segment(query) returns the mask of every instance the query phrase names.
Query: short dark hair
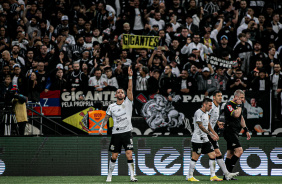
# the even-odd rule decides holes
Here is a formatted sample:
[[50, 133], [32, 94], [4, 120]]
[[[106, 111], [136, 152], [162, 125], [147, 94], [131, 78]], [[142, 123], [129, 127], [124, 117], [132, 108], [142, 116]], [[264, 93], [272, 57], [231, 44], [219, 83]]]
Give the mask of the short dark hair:
[[221, 93], [223, 93], [219, 90], [216, 90], [213, 92], [213, 96], [216, 96], [216, 94]]
[[205, 98], [203, 101], [203, 104], [210, 102], [211, 102], [213, 101], [209, 98]]

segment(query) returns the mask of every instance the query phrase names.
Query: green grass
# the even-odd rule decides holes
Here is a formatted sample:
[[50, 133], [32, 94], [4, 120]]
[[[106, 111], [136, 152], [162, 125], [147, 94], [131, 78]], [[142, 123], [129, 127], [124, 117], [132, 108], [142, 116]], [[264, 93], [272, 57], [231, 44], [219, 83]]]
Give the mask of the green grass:
[[[106, 183], [106, 176], [43, 176], [37, 177], [33, 176], [29, 177], [15, 176], [0, 176], [0, 183], [3, 184], [40, 184], [44, 183], [49, 184], [54, 184], [69, 183], [73, 184], [75, 183], [79, 184], [84, 183]], [[244, 184], [251, 184], [264, 183], [275, 184], [282, 183], [282, 176], [239, 176], [237, 181], [223, 181], [219, 183], [226, 183], [233, 184], [237, 183]], [[144, 183], [160, 183], [164, 184], [185, 183], [192, 183], [185, 180], [185, 176], [137, 176], [139, 184]], [[113, 176], [111, 183], [132, 183], [126, 181], [129, 181], [129, 176]], [[201, 181], [199, 182], [193, 182], [196, 183], [207, 183], [211, 184], [208, 176], [197, 176], [195, 177]]]

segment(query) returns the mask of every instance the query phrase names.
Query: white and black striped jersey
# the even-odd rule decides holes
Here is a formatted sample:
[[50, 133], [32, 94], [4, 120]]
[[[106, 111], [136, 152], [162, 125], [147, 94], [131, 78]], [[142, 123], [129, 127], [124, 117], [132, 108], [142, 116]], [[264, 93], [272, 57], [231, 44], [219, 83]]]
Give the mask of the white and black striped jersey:
[[126, 132], [131, 131], [133, 130], [131, 121], [133, 105], [133, 101], [130, 101], [126, 96], [126, 98], [121, 105], [119, 105], [116, 103], [114, 103], [108, 106], [108, 108], [106, 112], [106, 114], [112, 117], [114, 122], [113, 128], [112, 130], [112, 134], [117, 134]]
[[209, 120], [210, 123], [212, 128], [214, 129], [214, 128], [217, 123], [219, 117], [220, 111], [219, 106], [217, 106], [213, 103], [215, 102], [212, 102], [212, 108], [209, 112], [210, 119]]
[[195, 122], [202, 122], [202, 124], [206, 130], [208, 130], [209, 118], [208, 112], [204, 112], [200, 109], [199, 109], [195, 112], [194, 117], [194, 123], [193, 121], [194, 126], [194, 130], [191, 141], [195, 143], [204, 143], [209, 141], [207, 134], [202, 131], [199, 127], [199, 125]]

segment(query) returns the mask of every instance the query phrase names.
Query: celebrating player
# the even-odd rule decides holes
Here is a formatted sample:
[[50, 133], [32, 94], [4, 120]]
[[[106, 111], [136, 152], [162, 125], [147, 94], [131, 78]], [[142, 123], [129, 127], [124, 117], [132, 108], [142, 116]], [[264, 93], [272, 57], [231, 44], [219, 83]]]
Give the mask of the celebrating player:
[[121, 147], [123, 146], [125, 150], [127, 159], [128, 166], [130, 171], [130, 178], [132, 182], [137, 182], [137, 180], [134, 176], [134, 165], [132, 157], [133, 143], [131, 131], [133, 130], [131, 122], [133, 98], [132, 85], [132, 78], [133, 72], [130, 66], [128, 69], [128, 77], [129, 79], [127, 93], [127, 97], [125, 100], [125, 93], [123, 89], [117, 89], [116, 94], [117, 102], [110, 105], [109, 106], [106, 112], [106, 116], [99, 130], [100, 136], [104, 130], [101, 128], [105, 126], [110, 116], [113, 118], [114, 123], [112, 131], [112, 135], [110, 144], [109, 149], [112, 153], [111, 159], [109, 165], [109, 169], [107, 178], [106, 182], [111, 182], [112, 178], [112, 172], [113, 172], [118, 155], [121, 151]]
[[[219, 128], [223, 129], [223, 122], [219, 122], [218, 120], [220, 113], [219, 104], [221, 103], [222, 99], [222, 92], [217, 90], [213, 92], [213, 97], [212, 108], [209, 112], [210, 122], [209, 120], [212, 130], [214, 130], [215, 125], [217, 124]], [[213, 146], [216, 156], [216, 160], [218, 164], [222, 170], [224, 174], [224, 175], [228, 176], [229, 174], [229, 173], [223, 160], [221, 151], [220, 151], [218, 142], [213, 140], [208, 134], [208, 136], [209, 140]], [[217, 136], [218, 136], [216, 132], [215, 131], [212, 131], [213, 134]], [[220, 178], [218, 181], [221, 180]], [[228, 177], [228, 178], [232, 179], [229, 177]], [[239, 173], [234, 173], [237, 174]]]
[[[209, 163], [211, 175], [210, 180], [213, 181], [219, 181], [223, 180], [219, 178], [215, 175], [215, 161], [216, 155], [213, 148], [212, 144], [209, 142], [208, 135], [215, 141], [219, 139], [217, 135], [211, 127], [210, 123], [209, 122], [209, 117], [208, 113], [212, 107], [212, 100], [207, 98], [202, 102], [202, 107], [195, 112], [194, 117], [194, 130], [193, 135], [191, 140], [192, 142], [192, 149], [193, 149], [191, 162], [190, 160], [189, 172], [186, 178], [189, 181], [200, 181], [193, 177], [193, 173], [198, 159], [202, 153], [204, 154], [208, 154], [209, 158], [210, 158]], [[238, 173], [232, 173], [226, 172], [226, 179], [230, 179], [238, 175]]]
[[248, 129], [246, 126], [245, 121], [243, 117], [242, 112], [243, 107], [242, 106], [245, 99], [245, 93], [241, 90], [236, 90], [234, 94], [234, 98], [231, 101], [227, 102], [224, 108], [225, 122], [224, 138], [227, 142], [227, 156], [225, 162], [228, 172], [232, 172], [233, 168], [243, 152], [243, 150], [238, 138], [241, 128], [243, 128], [246, 133], [248, 141], [251, 137]]

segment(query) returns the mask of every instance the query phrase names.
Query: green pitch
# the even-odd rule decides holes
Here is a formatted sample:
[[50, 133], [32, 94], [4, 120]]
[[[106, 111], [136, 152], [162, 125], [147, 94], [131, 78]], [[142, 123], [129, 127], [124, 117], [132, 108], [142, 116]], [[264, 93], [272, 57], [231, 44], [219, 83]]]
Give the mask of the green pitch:
[[[0, 183], [3, 184], [40, 184], [44, 183], [49, 184], [57, 184], [68, 183], [73, 184], [78, 183], [76, 184], [89, 183], [106, 183], [106, 176], [44, 176], [38, 177], [4, 176], [0, 176]], [[233, 184], [237, 183], [244, 184], [253, 184], [264, 183], [275, 184], [282, 183], [282, 176], [238, 176], [236, 181], [223, 181], [219, 183], [225, 183]], [[172, 184], [177, 183], [193, 183], [191, 182], [185, 181], [185, 176], [137, 176], [139, 184], [152, 183]], [[126, 181], [129, 181], [129, 176], [113, 176], [111, 183], [132, 183]], [[196, 178], [200, 180], [200, 182], [192, 182], [201, 184], [206, 183], [212, 184], [208, 176], [196, 176]], [[218, 183], [218, 182], [212, 182], [214, 183]]]

